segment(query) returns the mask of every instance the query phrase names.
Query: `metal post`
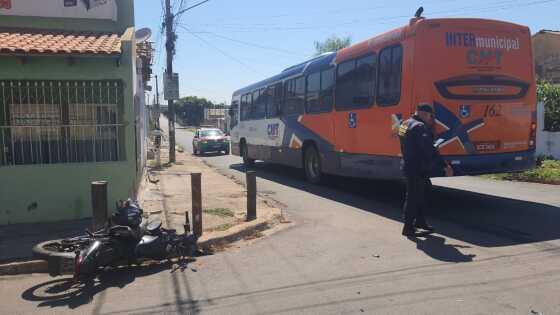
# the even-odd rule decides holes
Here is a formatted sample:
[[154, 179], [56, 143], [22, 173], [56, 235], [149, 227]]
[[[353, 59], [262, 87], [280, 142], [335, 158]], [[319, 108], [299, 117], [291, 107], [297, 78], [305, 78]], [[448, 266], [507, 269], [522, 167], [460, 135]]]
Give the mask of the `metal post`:
[[191, 173], [191, 182], [192, 204], [192, 226], [193, 232], [196, 236], [200, 237], [202, 234], [202, 202], [201, 179], [201, 173]]
[[92, 231], [96, 231], [102, 227], [107, 222], [108, 216], [108, 197], [107, 193], [108, 181], [95, 181], [91, 183], [91, 196], [92, 202], [93, 216]]
[[246, 174], [247, 199], [247, 216], [246, 220], [249, 221], [255, 220], [257, 218], [256, 209], [256, 171], [247, 171]]

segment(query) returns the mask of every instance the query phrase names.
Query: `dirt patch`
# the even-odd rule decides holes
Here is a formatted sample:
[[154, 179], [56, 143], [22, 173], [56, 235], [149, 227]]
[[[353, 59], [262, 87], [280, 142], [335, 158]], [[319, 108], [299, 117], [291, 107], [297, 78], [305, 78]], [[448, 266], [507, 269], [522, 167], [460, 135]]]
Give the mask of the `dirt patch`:
[[[229, 243], [228, 233], [238, 235], [243, 234], [244, 227], [250, 228], [277, 217], [281, 214], [281, 210], [277, 207], [273, 201], [266, 199], [259, 195], [257, 199], [257, 212], [258, 222], [246, 222], [246, 208], [247, 204], [245, 187], [242, 182], [235, 180], [208, 165], [201, 159], [186, 153], [176, 152], [177, 163], [173, 164], [168, 163], [159, 169], [151, 168], [147, 172], [152, 180], [144, 181], [138, 196], [140, 203], [148, 213], [159, 214], [164, 224], [168, 227], [182, 231], [187, 217], [192, 226], [191, 173], [201, 173], [202, 208], [203, 238], [206, 242], [214, 236]], [[161, 153], [161, 161], [168, 160], [167, 150], [163, 149]]]

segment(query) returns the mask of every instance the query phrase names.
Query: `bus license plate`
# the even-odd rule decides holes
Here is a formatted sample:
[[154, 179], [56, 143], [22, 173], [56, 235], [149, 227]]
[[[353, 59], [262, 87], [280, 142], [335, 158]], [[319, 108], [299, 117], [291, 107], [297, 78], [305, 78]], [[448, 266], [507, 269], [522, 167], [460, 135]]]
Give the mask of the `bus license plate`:
[[485, 141], [483, 142], [473, 142], [474, 145], [476, 150], [479, 151], [495, 151], [499, 149], [500, 147], [500, 141]]

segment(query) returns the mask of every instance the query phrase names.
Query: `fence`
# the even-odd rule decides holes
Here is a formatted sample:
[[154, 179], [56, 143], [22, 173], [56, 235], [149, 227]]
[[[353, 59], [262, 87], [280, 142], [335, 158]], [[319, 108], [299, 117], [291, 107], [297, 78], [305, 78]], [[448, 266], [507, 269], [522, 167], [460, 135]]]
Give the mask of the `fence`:
[[538, 119], [537, 124], [538, 127], [537, 132], [537, 142], [536, 151], [537, 155], [541, 155], [552, 156], [556, 159], [560, 159], [560, 132], [556, 132], [544, 131], [544, 119], [545, 111], [543, 102], [539, 102], [537, 105], [537, 115]]
[[123, 100], [122, 82], [116, 81], [11, 81], [0, 81], [0, 167], [16, 165], [116, 161], [124, 159], [122, 114]]

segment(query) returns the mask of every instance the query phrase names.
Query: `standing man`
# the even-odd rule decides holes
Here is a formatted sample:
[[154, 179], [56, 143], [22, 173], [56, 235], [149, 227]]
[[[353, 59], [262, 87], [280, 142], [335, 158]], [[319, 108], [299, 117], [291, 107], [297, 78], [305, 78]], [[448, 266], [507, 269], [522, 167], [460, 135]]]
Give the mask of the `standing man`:
[[433, 173], [440, 175], [453, 176], [453, 170], [450, 165], [446, 164], [434, 144], [434, 137], [432, 131], [435, 120], [435, 115], [432, 106], [428, 104], [421, 104], [417, 106], [415, 114], [410, 118], [402, 123], [399, 129], [399, 134], [402, 156], [402, 167], [406, 180], [406, 198], [404, 206], [404, 225], [402, 233], [404, 236], [412, 237], [417, 235], [417, 228], [430, 232], [434, 231], [433, 227], [427, 224], [424, 216], [424, 212], [427, 205], [427, 198], [431, 189], [431, 184], [430, 177]]

